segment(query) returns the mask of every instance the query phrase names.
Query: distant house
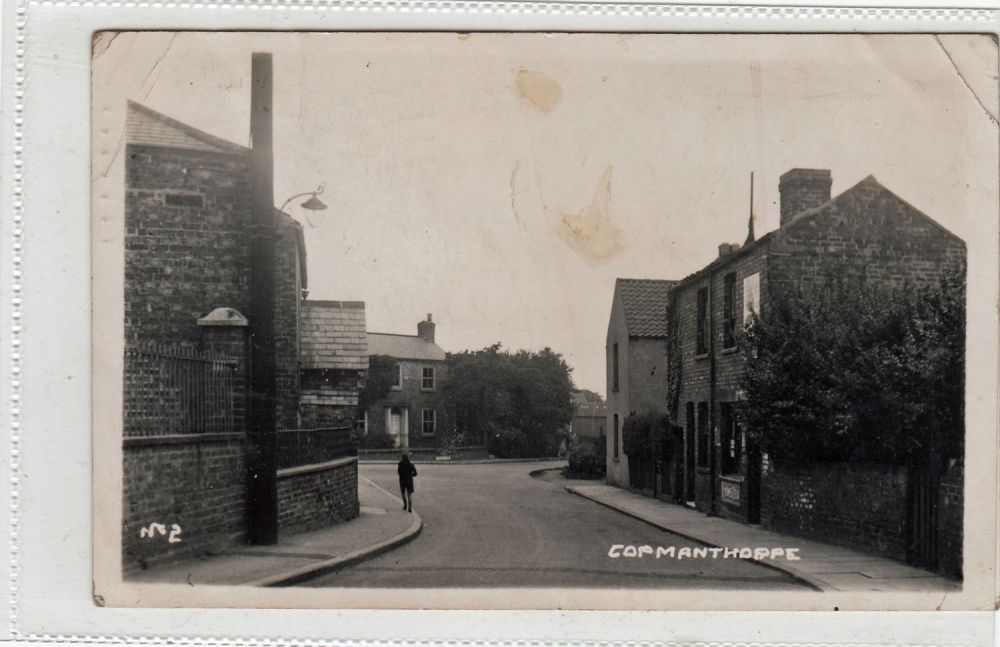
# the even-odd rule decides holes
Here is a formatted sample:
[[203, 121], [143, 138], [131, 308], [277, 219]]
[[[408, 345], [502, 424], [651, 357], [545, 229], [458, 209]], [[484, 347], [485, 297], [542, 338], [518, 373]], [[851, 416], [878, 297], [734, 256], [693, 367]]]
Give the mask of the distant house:
[[359, 390], [369, 366], [367, 338], [365, 327], [365, 303], [356, 301], [317, 301], [302, 302], [301, 335], [301, 391], [300, 420], [303, 427], [321, 428], [325, 427], [352, 426], [359, 415], [357, 411]]
[[593, 443], [601, 436], [606, 436], [607, 407], [604, 400], [599, 394], [586, 390], [575, 390], [572, 395], [572, 399], [574, 407], [574, 415], [571, 425], [571, 431], [579, 442]]
[[392, 375], [389, 393], [379, 401], [370, 405], [363, 414], [363, 426], [365, 435], [388, 434], [393, 437], [397, 448], [438, 447], [444, 423], [444, 412], [440, 400], [442, 386], [447, 378], [446, 353], [435, 342], [435, 325], [429, 313], [427, 319], [417, 324], [418, 335], [367, 333], [368, 354], [372, 357], [378, 356], [390, 359]]
[[666, 414], [667, 328], [666, 314], [669, 292], [675, 281], [646, 279], [620, 279], [616, 281], [606, 341], [607, 391], [607, 479], [609, 483], [625, 487], [630, 485], [628, 458], [623, 450], [622, 429], [625, 418], [634, 413], [655, 412]]

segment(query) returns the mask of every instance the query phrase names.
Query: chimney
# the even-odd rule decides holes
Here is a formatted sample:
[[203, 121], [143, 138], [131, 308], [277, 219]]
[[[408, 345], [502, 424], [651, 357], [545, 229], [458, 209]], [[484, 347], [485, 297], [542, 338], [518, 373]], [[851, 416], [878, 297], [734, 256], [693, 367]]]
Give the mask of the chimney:
[[426, 320], [418, 322], [418, 335], [426, 341], [432, 343], [435, 341], [435, 329], [436, 325], [432, 320], [432, 316], [429, 312]]
[[719, 257], [727, 256], [735, 251], [739, 248], [739, 245], [731, 243], [723, 243], [718, 246], [719, 253]]
[[810, 169], [796, 168], [784, 173], [779, 180], [780, 204], [780, 226], [785, 226], [799, 213], [805, 210], [819, 206], [830, 200], [832, 179], [830, 171], [823, 169]]

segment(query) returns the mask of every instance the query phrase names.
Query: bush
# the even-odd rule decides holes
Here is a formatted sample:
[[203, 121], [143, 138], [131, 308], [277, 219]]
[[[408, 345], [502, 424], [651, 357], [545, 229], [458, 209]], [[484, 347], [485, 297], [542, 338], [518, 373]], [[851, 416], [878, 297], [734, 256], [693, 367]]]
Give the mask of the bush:
[[523, 432], [516, 429], [505, 428], [499, 430], [494, 437], [493, 450], [497, 458], [521, 458], [527, 456], [527, 435]]
[[568, 476], [576, 478], [593, 479], [599, 479], [604, 477], [606, 473], [606, 437], [602, 435], [593, 443], [580, 443], [575, 437], [570, 441], [569, 460], [569, 471]]
[[384, 432], [379, 433], [371, 433], [363, 435], [359, 438], [359, 447], [363, 449], [394, 449], [396, 444], [395, 438], [391, 434]]
[[667, 431], [670, 427], [670, 421], [668, 417], [654, 412], [644, 412], [646, 413], [633, 414], [625, 418], [623, 425], [623, 447], [625, 454], [630, 457], [644, 459], [660, 459], [662, 453]]

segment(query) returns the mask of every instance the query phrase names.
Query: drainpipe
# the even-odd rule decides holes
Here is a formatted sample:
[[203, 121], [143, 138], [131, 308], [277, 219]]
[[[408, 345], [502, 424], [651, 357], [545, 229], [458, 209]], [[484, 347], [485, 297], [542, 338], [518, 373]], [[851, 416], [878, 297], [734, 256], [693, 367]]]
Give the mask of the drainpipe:
[[717, 373], [715, 346], [716, 347], [714, 305], [714, 284], [715, 274], [710, 272], [708, 287], [708, 306], [707, 310], [709, 334], [708, 339], [709, 363], [709, 430], [710, 434], [709, 451], [710, 486], [710, 500], [709, 515], [718, 516], [718, 507], [716, 495], [716, 488], [718, 475], [716, 442], [717, 430], [716, 399]]

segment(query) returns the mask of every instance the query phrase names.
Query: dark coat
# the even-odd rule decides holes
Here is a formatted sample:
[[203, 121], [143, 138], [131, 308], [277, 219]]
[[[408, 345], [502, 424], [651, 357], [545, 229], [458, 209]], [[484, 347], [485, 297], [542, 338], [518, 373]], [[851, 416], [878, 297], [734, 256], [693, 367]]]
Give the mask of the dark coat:
[[410, 490], [414, 489], [413, 477], [417, 476], [417, 470], [411, 461], [401, 460], [398, 465], [397, 470], [400, 486], [402, 488], [406, 488]]

